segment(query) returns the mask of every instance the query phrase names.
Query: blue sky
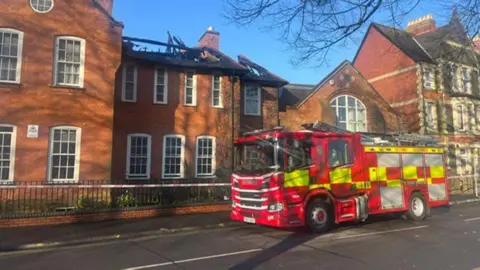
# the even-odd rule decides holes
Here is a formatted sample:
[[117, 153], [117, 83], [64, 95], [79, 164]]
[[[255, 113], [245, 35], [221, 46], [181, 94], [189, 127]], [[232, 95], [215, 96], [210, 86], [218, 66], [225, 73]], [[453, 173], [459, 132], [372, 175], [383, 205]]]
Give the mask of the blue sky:
[[[343, 60], [352, 60], [366, 28], [359, 33], [354, 42], [350, 42], [347, 47], [338, 47], [333, 49], [328, 57], [329, 63], [315, 69], [310, 66], [294, 67], [289, 62], [294, 54], [288, 51], [288, 47], [278, 39], [278, 33], [271, 32], [267, 33], [263, 32], [259, 26], [253, 25], [248, 28], [239, 28], [227, 21], [222, 15], [223, 9], [221, 0], [184, 0], [180, 1], [170, 0], [114, 0], [114, 17], [125, 24], [124, 35], [166, 41], [168, 30], [173, 35], [180, 37], [188, 46], [196, 45], [200, 37], [210, 25], [220, 32], [220, 50], [234, 58], [239, 54], [243, 54], [278, 75], [293, 83], [316, 84]], [[448, 18], [450, 10], [443, 9], [434, 13], [432, 10], [440, 10], [440, 8], [427, 3], [416, 8], [403, 22], [404, 27], [409, 20], [415, 19], [431, 12], [439, 25], [443, 25]], [[389, 24], [385, 15], [380, 13], [373, 19], [380, 23]]]

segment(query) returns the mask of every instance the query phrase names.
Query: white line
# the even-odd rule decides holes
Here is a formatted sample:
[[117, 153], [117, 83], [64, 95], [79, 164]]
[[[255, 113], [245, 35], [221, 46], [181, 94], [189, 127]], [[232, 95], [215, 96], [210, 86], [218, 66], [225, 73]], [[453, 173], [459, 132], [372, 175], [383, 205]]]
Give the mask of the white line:
[[263, 250], [261, 249], [250, 249], [252, 250], [247, 250], [236, 252], [220, 254], [208, 256], [194, 258], [175, 261], [156, 264], [147, 265], [122, 269], [125, 270], [135, 270], [146, 269], [156, 267], [160, 267], [169, 265], [178, 264], [195, 261], [210, 259], [229, 256], [257, 252]]
[[348, 235], [344, 236], [336, 237], [334, 235], [333, 239], [336, 240], [340, 240], [344, 239], [361, 237], [375, 235], [385, 234], [390, 233], [403, 231], [420, 229], [424, 228], [429, 227], [428, 225], [424, 225], [424, 226], [411, 227], [399, 229], [390, 230], [386, 231], [374, 232], [359, 234]]
[[471, 221], [480, 220], [480, 217], [477, 217], [475, 218], [466, 219], [463, 221], [467, 222]]

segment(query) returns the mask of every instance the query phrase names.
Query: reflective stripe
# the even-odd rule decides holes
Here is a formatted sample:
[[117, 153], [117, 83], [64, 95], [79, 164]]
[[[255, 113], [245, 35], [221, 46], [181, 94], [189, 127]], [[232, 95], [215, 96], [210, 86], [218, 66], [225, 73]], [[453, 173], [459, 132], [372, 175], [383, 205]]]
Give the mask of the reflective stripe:
[[387, 168], [385, 167], [378, 167], [377, 174], [377, 180], [380, 181], [386, 181], [388, 179], [387, 176]]
[[377, 181], [377, 168], [375, 167], [370, 167], [369, 170], [369, 177], [370, 181]]
[[416, 179], [418, 178], [417, 173], [417, 167], [415, 166], [405, 166], [407, 167], [403, 167], [403, 178], [406, 179]]
[[442, 166], [431, 166], [430, 169], [430, 174], [431, 178], [443, 178], [444, 176], [444, 167]]
[[363, 182], [352, 182], [352, 185], [356, 186], [355, 187], [355, 189], [370, 189], [371, 187], [371, 183], [370, 181], [367, 181]]
[[445, 149], [441, 148], [426, 148], [406, 147], [368, 147], [368, 146], [364, 148], [365, 152], [387, 152], [408, 153], [443, 153]]
[[312, 189], [320, 188], [324, 188], [330, 190], [331, 188], [331, 184], [312, 184], [314, 185], [310, 185], [309, 187], [310, 191]]
[[386, 181], [387, 185], [387, 187], [401, 187], [402, 185], [402, 181], [398, 179], [396, 180], [388, 180]]
[[285, 172], [284, 179], [284, 187], [293, 187], [308, 186], [310, 181], [310, 176], [309, 171], [310, 170], [307, 169], [303, 170], [295, 170], [289, 173]]
[[351, 183], [352, 181], [351, 172], [351, 168], [338, 168], [330, 172], [329, 177], [330, 175], [330, 183], [333, 184], [340, 184]]

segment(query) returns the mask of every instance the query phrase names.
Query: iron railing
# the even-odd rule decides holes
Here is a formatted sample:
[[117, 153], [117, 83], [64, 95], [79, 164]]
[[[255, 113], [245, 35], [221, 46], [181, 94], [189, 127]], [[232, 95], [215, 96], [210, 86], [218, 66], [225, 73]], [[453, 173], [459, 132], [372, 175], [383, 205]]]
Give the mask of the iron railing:
[[59, 215], [78, 213], [91, 213], [109, 211], [119, 211], [127, 209], [173, 208], [189, 206], [230, 203], [230, 182], [220, 181], [216, 179], [192, 179], [194, 180], [158, 181], [130, 181], [124, 184], [112, 184], [111, 182], [83, 181], [73, 183], [65, 182], [48, 183], [44, 182], [18, 182], [14, 184], [1, 183], [0, 188], [0, 218], [12, 218]]

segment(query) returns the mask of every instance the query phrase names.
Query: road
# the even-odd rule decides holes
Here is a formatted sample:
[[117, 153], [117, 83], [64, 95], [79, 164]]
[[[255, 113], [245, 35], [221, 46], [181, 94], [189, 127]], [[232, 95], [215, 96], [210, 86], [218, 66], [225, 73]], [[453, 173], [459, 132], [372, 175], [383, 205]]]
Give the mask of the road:
[[284, 231], [250, 225], [239, 228], [228, 228], [206, 231], [163, 236], [67, 248], [61, 248], [44, 251], [32, 251], [13, 254], [0, 254], [0, 269], [50, 269], [88, 269], [141, 270], [146, 269], [159, 270], [186, 269], [336, 269], [446, 269], [465, 270], [480, 269], [480, 204], [472, 204], [448, 208], [436, 209], [427, 221], [415, 223], [389, 218], [376, 219], [361, 225], [350, 225], [342, 226], [331, 233], [324, 235], [312, 235], [299, 231]]

